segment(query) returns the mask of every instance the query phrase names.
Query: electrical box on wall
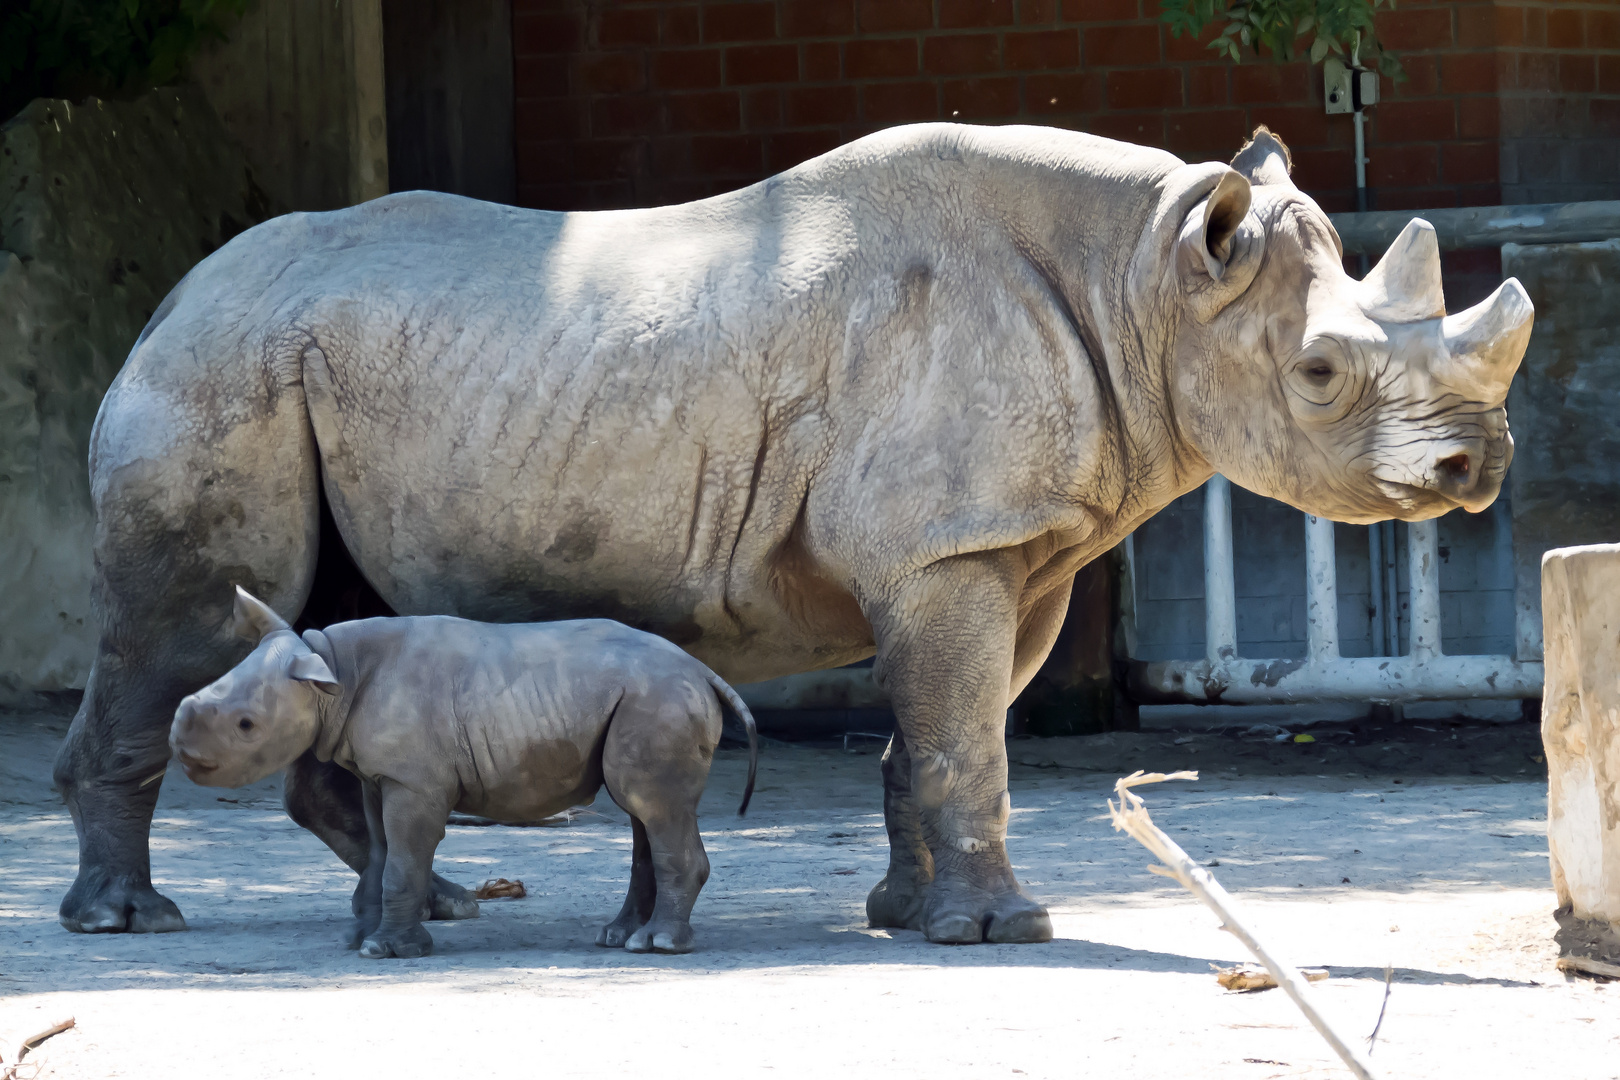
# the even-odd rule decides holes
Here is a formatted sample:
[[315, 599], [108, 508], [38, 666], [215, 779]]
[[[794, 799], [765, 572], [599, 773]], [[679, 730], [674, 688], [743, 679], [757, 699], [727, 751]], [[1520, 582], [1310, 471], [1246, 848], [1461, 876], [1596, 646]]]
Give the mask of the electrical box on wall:
[[1378, 102], [1379, 80], [1376, 72], [1360, 68], [1350, 67], [1337, 57], [1331, 57], [1324, 61], [1324, 96], [1327, 114], [1347, 114], [1359, 111]]

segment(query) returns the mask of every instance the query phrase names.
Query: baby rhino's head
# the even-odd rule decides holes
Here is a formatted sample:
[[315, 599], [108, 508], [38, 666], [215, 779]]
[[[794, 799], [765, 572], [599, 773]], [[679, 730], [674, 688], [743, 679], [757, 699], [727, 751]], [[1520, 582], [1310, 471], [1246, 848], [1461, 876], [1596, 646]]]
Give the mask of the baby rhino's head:
[[323, 697], [337, 694], [341, 689], [329, 666], [269, 607], [239, 587], [236, 591], [234, 631], [257, 645], [243, 661], [217, 680], [181, 701], [172, 724], [169, 745], [192, 781], [208, 786], [241, 787], [286, 767], [315, 742], [319, 727], [319, 709]]

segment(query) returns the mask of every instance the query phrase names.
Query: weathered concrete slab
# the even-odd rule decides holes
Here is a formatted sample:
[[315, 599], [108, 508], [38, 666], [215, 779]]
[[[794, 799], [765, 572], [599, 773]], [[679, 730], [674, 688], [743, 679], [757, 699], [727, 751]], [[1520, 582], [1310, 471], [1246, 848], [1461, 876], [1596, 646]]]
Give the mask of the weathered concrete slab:
[[1534, 332], [1509, 399], [1509, 417], [1517, 444], [1510, 480], [1515, 566], [1515, 615], [1519, 660], [1541, 659], [1541, 557], [1549, 548], [1620, 541], [1620, 428], [1614, 421], [1620, 381], [1620, 239], [1605, 242], [1527, 246], [1508, 244], [1502, 248], [1503, 274], [1519, 277], [1537, 308]]
[[95, 641], [90, 615], [92, 513], [88, 497], [87, 454], [90, 429], [103, 394], [148, 318], [167, 292], [196, 262], [237, 233], [271, 215], [273, 208], [249, 173], [245, 159], [197, 91], [164, 88], [133, 102], [36, 100], [0, 129], [0, 629], [0, 695], [83, 686]]
[[1549, 773], [1548, 833], [1553, 883], [1559, 901], [1560, 941], [1565, 951], [1620, 964], [1620, 640], [1620, 544], [1558, 549], [1547, 553], [1541, 566], [1546, 676], [1542, 730]]

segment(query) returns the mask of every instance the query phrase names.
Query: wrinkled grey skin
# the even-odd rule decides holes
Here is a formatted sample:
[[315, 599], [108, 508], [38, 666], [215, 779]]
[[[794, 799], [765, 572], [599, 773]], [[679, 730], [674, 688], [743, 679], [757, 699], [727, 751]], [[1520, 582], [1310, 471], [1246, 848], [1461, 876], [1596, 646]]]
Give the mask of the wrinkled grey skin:
[[361, 777], [371, 853], [356, 892], [352, 947], [368, 958], [423, 956], [433, 948], [425, 927], [433, 855], [452, 810], [513, 822], [537, 819], [592, 800], [601, 787], [633, 818], [632, 882], [621, 913], [598, 934], [598, 944], [641, 952], [689, 952], [694, 944], [689, 914], [710, 870], [697, 825], [697, 808], [721, 732], [721, 701], [732, 706], [748, 731], [752, 758], [741, 814], [753, 790], [757, 740], [752, 716], [732, 689], [700, 663], [663, 639], [605, 620], [493, 625], [446, 617], [382, 618], [340, 623], [299, 636], [270, 607], [238, 588], [235, 612], [236, 631], [256, 644], [249, 656], [219, 679], [180, 701], [168, 741], [190, 779], [208, 786], [241, 787], [282, 770], [308, 751]]
[[61, 910], [71, 929], [166, 929], [182, 921], [146, 878], [146, 830], [167, 719], [179, 699], [241, 656], [218, 632], [224, 586], [238, 582], [289, 613], [303, 605], [315, 569], [319, 487], [359, 568], [396, 612], [508, 621], [607, 615], [663, 635], [737, 683], [871, 657], [899, 718], [883, 771], [892, 863], [868, 900], [874, 925], [919, 928], [935, 942], [1045, 941], [1051, 921], [1015, 880], [1008, 858], [1004, 710], [1042, 662], [1062, 622], [1073, 573], [1216, 469], [1249, 488], [1334, 520], [1422, 519], [1494, 499], [1511, 452], [1502, 402], [1529, 333], [1530, 305], [1515, 281], [1473, 311], [1443, 319], [1433, 234], [1416, 225], [1365, 284], [1347, 278], [1328, 218], [1288, 180], [1285, 149], [1263, 133], [1228, 168], [1056, 129], [925, 125], [879, 132], [750, 188], [684, 206], [563, 216], [417, 192], [329, 214], [288, 215], [243, 234], [196, 268], [159, 310], [103, 405], [92, 448], [102, 649], [57, 772], [81, 835], [81, 871]]

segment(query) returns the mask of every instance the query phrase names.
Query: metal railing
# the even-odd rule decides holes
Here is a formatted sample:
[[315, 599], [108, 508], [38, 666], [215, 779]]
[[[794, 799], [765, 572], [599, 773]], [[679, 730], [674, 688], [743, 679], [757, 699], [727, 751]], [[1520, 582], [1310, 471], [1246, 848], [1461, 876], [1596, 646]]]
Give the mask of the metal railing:
[[[1340, 650], [1334, 522], [1305, 514], [1307, 646], [1305, 659], [1249, 659], [1238, 656], [1230, 483], [1218, 474], [1205, 485], [1204, 537], [1205, 623], [1206, 656], [1203, 660], [1130, 661], [1129, 693], [1141, 703], [1185, 702], [1247, 704], [1364, 701], [1388, 703], [1469, 698], [1514, 699], [1540, 696], [1543, 680], [1542, 664], [1520, 662], [1510, 656], [1444, 654], [1441, 642], [1439, 562], [1435, 520], [1409, 525], [1408, 555], [1410, 647], [1403, 656], [1342, 657]], [[1375, 616], [1391, 610], [1394, 603], [1385, 592]]]

